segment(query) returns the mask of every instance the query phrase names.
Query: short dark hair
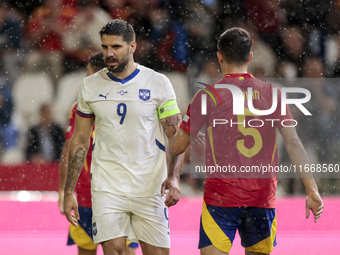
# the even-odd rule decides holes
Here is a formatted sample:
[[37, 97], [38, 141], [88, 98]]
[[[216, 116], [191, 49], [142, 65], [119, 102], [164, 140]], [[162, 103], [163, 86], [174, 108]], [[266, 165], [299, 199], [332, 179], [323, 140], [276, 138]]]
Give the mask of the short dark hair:
[[124, 41], [128, 43], [135, 41], [135, 33], [132, 26], [127, 22], [123, 20], [119, 19], [115, 19], [108, 22], [99, 32], [101, 39], [104, 34], [109, 35], [111, 35], [122, 36]]
[[247, 31], [243, 29], [238, 27], [234, 27], [227, 30], [221, 34], [218, 40], [217, 45], [218, 50], [222, 55], [223, 58], [228, 62], [237, 65], [242, 65], [246, 64], [249, 58], [252, 44], [252, 41]]
[[77, 6], [80, 8], [85, 8], [91, 6], [95, 6], [95, 2], [94, 4], [93, 0], [80, 0], [79, 2], [78, 0]]
[[88, 61], [88, 62], [94, 70], [96, 72], [106, 67], [105, 61], [104, 60], [103, 55], [100, 51], [100, 53], [97, 53], [91, 56], [90, 57]]

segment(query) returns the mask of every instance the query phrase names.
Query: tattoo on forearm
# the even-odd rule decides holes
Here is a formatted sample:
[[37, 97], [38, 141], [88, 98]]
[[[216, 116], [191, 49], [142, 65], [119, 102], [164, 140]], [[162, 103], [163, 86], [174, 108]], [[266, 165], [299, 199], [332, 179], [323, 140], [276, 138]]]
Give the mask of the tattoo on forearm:
[[169, 164], [170, 166], [176, 163], [177, 159], [177, 156], [173, 154], [173, 153], [170, 149], [170, 160]]
[[86, 147], [84, 146], [80, 147], [76, 146], [73, 147], [78, 147], [77, 149], [75, 148], [70, 149], [68, 169], [67, 174], [67, 178], [65, 188], [65, 190], [74, 190], [75, 186], [81, 171], [85, 161], [86, 153]]
[[173, 129], [173, 134], [174, 136], [177, 131], [178, 126], [180, 123], [180, 116], [181, 115], [177, 114], [165, 118], [161, 120], [161, 123], [164, 130], [168, 130], [166, 129], [169, 128], [169, 127]]
[[177, 155], [177, 156], [170, 150], [169, 174], [174, 176], [178, 178], [180, 178], [180, 174], [182, 166], [184, 159], [184, 154]]

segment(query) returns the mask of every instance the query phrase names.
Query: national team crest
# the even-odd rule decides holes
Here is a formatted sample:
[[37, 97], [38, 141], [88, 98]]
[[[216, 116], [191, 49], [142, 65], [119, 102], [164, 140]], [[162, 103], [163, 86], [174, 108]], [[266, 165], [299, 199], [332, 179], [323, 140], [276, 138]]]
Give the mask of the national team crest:
[[150, 90], [144, 89], [139, 89], [139, 98], [144, 101], [146, 101], [150, 99]]

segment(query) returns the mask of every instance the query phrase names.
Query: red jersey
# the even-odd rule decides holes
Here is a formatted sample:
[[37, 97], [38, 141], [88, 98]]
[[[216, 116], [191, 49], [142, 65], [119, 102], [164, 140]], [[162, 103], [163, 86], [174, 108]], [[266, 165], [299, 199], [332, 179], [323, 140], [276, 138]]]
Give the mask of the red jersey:
[[[75, 189], [77, 194], [77, 199], [79, 206], [87, 207], [91, 208], [92, 207], [91, 196], [91, 175], [90, 170], [92, 154], [92, 148], [94, 131], [92, 129], [92, 136], [91, 134], [90, 144], [87, 156]], [[65, 135], [65, 140], [68, 139], [72, 138], [75, 128], [75, 118], [77, 106], [77, 102], [76, 104], [75, 102], [71, 109], [69, 117], [69, 123], [66, 134]]]
[[[205, 123], [206, 151], [206, 169], [219, 166], [234, 167], [236, 172], [230, 171], [222, 174], [208, 173], [208, 177], [205, 182], [204, 199], [206, 204], [227, 207], [240, 207], [247, 206], [267, 208], [275, 208], [275, 196], [277, 184], [277, 174], [273, 173], [267, 178], [257, 178], [262, 177], [259, 172], [250, 176], [254, 178], [244, 178], [247, 173], [241, 172], [245, 170], [245, 166], [254, 167], [278, 165], [278, 157], [276, 128], [281, 129], [283, 120], [284, 125], [294, 123], [288, 106], [284, 116], [281, 115], [281, 93], [278, 88], [277, 108], [272, 114], [264, 116], [256, 116], [249, 111], [247, 91], [248, 87], [252, 87], [252, 102], [255, 109], [262, 110], [269, 110], [272, 105], [272, 88], [277, 86], [261, 81], [250, 74], [229, 74], [215, 84], [207, 86], [196, 94], [190, 105], [181, 125], [182, 129], [196, 136]], [[216, 84], [226, 84], [236, 86], [243, 91], [244, 107], [244, 115], [233, 115], [233, 97], [229, 89], [215, 87]], [[202, 94], [206, 95], [206, 115], [202, 115]]]

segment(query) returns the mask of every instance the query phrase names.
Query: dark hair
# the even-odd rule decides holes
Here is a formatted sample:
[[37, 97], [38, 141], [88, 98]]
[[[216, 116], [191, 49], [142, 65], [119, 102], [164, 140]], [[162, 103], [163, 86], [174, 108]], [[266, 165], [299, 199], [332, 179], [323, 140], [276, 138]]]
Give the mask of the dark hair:
[[122, 36], [124, 41], [128, 43], [135, 41], [135, 33], [132, 26], [127, 22], [120, 19], [115, 19], [108, 22], [99, 32], [101, 39], [104, 34], [109, 35], [111, 35]]
[[90, 64], [94, 70], [96, 72], [106, 67], [105, 61], [104, 60], [103, 55], [100, 51], [100, 53], [97, 53], [89, 57], [88, 64]]
[[242, 65], [246, 64], [249, 58], [252, 44], [252, 41], [247, 31], [241, 28], [235, 27], [227, 30], [221, 34], [218, 40], [217, 44], [218, 50], [222, 55], [225, 60], [230, 63], [237, 65]]
[[96, 4], [92, 1], [94, 0], [79, 0], [77, 6], [80, 8], [85, 8], [89, 6], [93, 6]]

